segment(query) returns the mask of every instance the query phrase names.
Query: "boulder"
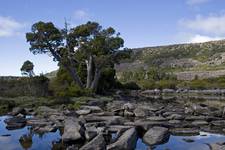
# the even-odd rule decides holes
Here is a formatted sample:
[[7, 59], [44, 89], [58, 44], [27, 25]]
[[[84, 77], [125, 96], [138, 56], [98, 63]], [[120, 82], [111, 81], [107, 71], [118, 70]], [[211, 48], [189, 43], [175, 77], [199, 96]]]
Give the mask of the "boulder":
[[138, 107], [133, 111], [136, 117], [143, 117], [150, 116], [154, 116], [155, 114], [151, 111], [150, 110], [143, 107]]
[[135, 109], [135, 106], [134, 105], [130, 103], [127, 103], [123, 105], [122, 109], [126, 110], [131, 111]]
[[211, 124], [215, 126], [225, 126], [225, 120], [215, 120], [217, 121], [212, 121]]
[[209, 115], [210, 110], [209, 110], [207, 106], [200, 105], [196, 104], [193, 104], [192, 107], [193, 111], [194, 109], [194, 114], [203, 115]]
[[83, 139], [84, 129], [81, 123], [78, 119], [73, 118], [69, 118], [65, 120], [65, 123], [64, 132], [62, 136], [63, 143], [64, 142], [71, 142]]
[[138, 135], [136, 129], [134, 128], [130, 128], [132, 129], [129, 129], [122, 134], [115, 143], [113, 143], [107, 146], [107, 150], [131, 150], [135, 149], [137, 140], [138, 139]]
[[160, 127], [154, 127], [150, 129], [144, 134], [143, 139], [144, 143], [148, 144], [149, 145], [156, 145], [164, 143], [168, 141], [170, 136], [168, 128]]
[[54, 126], [49, 125], [42, 127], [38, 127], [34, 128], [34, 131], [38, 133], [42, 133], [51, 132], [56, 132], [57, 131], [57, 127], [53, 125]]
[[109, 125], [120, 125], [124, 123], [124, 118], [120, 116], [97, 116], [91, 115], [89, 116], [85, 116], [84, 119], [88, 122], [104, 122]]
[[106, 150], [106, 143], [104, 138], [102, 134], [100, 134], [97, 136], [92, 140], [88, 143], [81, 147], [80, 150]]
[[179, 114], [171, 114], [171, 115], [167, 117], [167, 119], [172, 120], [183, 120], [184, 118], [185, 117]]
[[8, 118], [3, 121], [7, 124], [6, 128], [9, 130], [13, 130], [18, 129], [25, 127], [26, 123], [26, 119], [23, 117], [15, 117], [11, 118]]
[[173, 89], [163, 89], [162, 92], [165, 93], [174, 93], [177, 92]]
[[178, 125], [182, 122], [179, 120], [169, 120], [168, 123], [173, 124], [176, 126], [180, 126]]
[[147, 130], [154, 126], [155, 126], [170, 127], [171, 125], [167, 123], [169, 122], [165, 121], [157, 121], [143, 120], [137, 120], [134, 122], [128, 122], [124, 124], [126, 125], [130, 125], [138, 127], [140, 127], [145, 130]]
[[36, 111], [37, 113], [37, 114], [41, 115], [46, 116], [46, 117], [51, 115], [54, 114], [60, 114], [58, 113], [60, 112], [55, 109], [49, 108], [51, 107], [43, 106], [39, 106]]
[[101, 108], [103, 108], [106, 104], [106, 100], [90, 100], [89, 102], [88, 100], [88, 105], [91, 106], [97, 106]]
[[199, 135], [199, 133], [200, 135], [199, 130], [192, 128], [172, 128], [174, 129], [170, 129], [171, 134], [179, 136], [186, 136]]
[[124, 116], [129, 117], [133, 117], [134, 115], [134, 113], [130, 111], [126, 110], [124, 112]]
[[117, 125], [113, 125], [109, 126], [107, 130], [110, 132], [114, 133], [117, 132], [117, 133], [125, 131], [133, 127], [131, 126]]
[[167, 119], [161, 116], [151, 116], [153, 117], [148, 117], [147, 120], [154, 121], [166, 121]]
[[87, 127], [85, 131], [85, 136], [86, 140], [90, 141], [91, 140], [96, 136], [97, 136], [98, 132], [97, 128], [93, 126], [91, 127]]
[[15, 109], [14, 107], [11, 113], [11, 115], [15, 116], [19, 114], [27, 115], [26, 114], [26, 110], [23, 108], [19, 107], [15, 107]]
[[195, 126], [208, 125], [208, 122], [203, 120], [195, 120], [197, 121], [193, 121], [191, 124]]
[[210, 150], [225, 150], [225, 143], [217, 143], [213, 144], [208, 145], [207, 143], [208, 147], [209, 145]]
[[88, 110], [92, 111], [90, 112], [93, 113], [98, 113], [103, 111], [100, 107], [96, 106], [89, 106], [83, 105], [85, 106], [81, 106], [81, 109]]
[[40, 127], [48, 126], [49, 125], [50, 126], [54, 124], [54, 123], [46, 119], [38, 118], [31, 118], [27, 119], [26, 123], [27, 121], [27, 125], [35, 127], [37, 126]]
[[189, 121], [200, 120], [207, 120], [210, 118], [207, 116], [199, 115], [201, 116], [187, 116], [186, 115], [185, 120]]
[[91, 113], [91, 110], [89, 109], [81, 109], [83, 110], [78, 110], [75, 112], [79, 115], [87, 115]]

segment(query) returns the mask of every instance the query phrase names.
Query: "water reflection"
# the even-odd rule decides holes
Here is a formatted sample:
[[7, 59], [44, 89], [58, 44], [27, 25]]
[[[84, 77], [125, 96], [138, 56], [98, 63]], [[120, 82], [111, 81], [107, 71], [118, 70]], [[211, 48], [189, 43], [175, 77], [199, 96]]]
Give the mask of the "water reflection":
[[[211, 134], [205, 132], [201, 132], [200, 135], [196, 136], [175, 136], [171, 135], [169, 140], [167, 143], [160, 145], [154, 147], [154, 150], [164, 150], [168, 149], [173, 150], [210, 150], [210, 147], [207, 145], [211, 143], [224, 142], [225, 140], [225, 135]], [[143, 142], [141, 139], [138, 139], [136, 150], [143, 150], [152, 149], [144, 143]], [[193, 141], [194, 142], [188, 142], [183, 139], [187, 139], [187, 138]], [[153, 147], [152, 148], [153, 150]]]
[[26, 135], [22, 135], [19, 140], [20, 143], [22, 147], [26, 150], [27, 150], [32, 147], [32, 142], [33, 144], [32, 138], [32, 134], [24, 134]]
[[[0, 118], [0, 146], [5, 146], [4, 147], [4, 150], [26, 150], [30, 149], [39, 150], [45, 149], [43, 150], [58, 149], [62, 149], [61, 143], [60, 141], [61, 137], [60, 132], [58, 129], [56, 132], [52, 133], [39, 134], [32, 131], [30, 127], [25, 127], [21, 129], [15, 130], [8, 130], [6, 129], [6, 125], [4, 122], [5, 119], [9, 117], [10, 116], [3, 116], [1, 117]], [[4, 136], [4, 135], [8, 135], [9, 136]]]

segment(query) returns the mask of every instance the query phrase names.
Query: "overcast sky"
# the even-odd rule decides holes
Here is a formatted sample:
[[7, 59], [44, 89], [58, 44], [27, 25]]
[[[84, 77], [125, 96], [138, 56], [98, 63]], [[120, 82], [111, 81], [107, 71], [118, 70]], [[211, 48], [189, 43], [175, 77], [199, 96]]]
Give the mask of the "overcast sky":
[[178, 43], [203, 42], [213, 40], [217, 40], [225, 38], [225, 0], [0, 0], [0, 75], [20, 75], [20, 68], [25, 60], [29, 60], [33, 62], [35, 66], [35, 74], [45, 73], [57, 69], [57, 63], [53, 62], [49, 56], [45, 55], [33, 55], [29, 50], [29, 45], [25, 39], [25, 33], [30, 31], [31, 25], [38, 21], [52, 21], [57, 27], [62, 28], [64, 23], [65, 17], [72, 27], [88, 21], [97, 21], [104, 27], [112, 26], [119, 32], [120, 32], [125, 41], [125, 46], [129, 48], [162, 45]]

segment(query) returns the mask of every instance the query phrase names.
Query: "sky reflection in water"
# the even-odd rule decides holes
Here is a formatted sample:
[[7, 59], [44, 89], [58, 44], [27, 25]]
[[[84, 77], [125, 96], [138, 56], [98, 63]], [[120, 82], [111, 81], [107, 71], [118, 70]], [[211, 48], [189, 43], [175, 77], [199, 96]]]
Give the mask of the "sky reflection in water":
[[[29, 127], [25, 127], [21, 129], [15, 130], [7, 130], [4, 121], [7, 117], [8, 116], [2, 116], [4, 117], [0, 117], [0, 150], [21, 150], [25, 149], [40, 150], [48, 150], [53, 149], [58, 146], [57, 145], [52, 143], [56, 143], [61, 140], [60, 139], [61, 137], [60, 132], [58, 129], [56, 132], [43, 134], [42, 135], [33, 133], [32, 132]], [[174, 150], [209, 150], [209, 147], [205, 144], [208, 143], [225, 142], [225, 135], [211, 134], [205, 132], [201, 132], [199, 136], [172, 136], [171, 134], [169, 141], [166, 143], [158, 146], [153, 150], [163, 150], [167, 149]], [[149, 147], [143, 143], [141, 139], [138, 139], [136, 150], [145, 150]], [[195, 140], [194, 141], [194, 142], [189, 143], [184, 141], [183, 138]], [[11, 135], [9, 136], [6, 135]], [[205, 135], [203, 136], [200, 135]]]
[[[2, 116], [4, 117], [0, 117], [0, 150], [20, 150], [24, 149], [41, 150], [45, 150], [52, 149], [53, 145], [52, 142], [56, 142], [60, 140], [60, 133], [58, 129], [55, 133], [50, 133], [42, 134], [43, 135], [32, 133], [32, 131], [30, 129], [30, 127], [25, 127], [21, 129], [13, 130], [7, 130], [4, 121], [7, 117], [8, 116]], [[23, 137], [23, 138], [20, 137], [24, 136]], [[6, 136], [9, 135], [11, 136]]]

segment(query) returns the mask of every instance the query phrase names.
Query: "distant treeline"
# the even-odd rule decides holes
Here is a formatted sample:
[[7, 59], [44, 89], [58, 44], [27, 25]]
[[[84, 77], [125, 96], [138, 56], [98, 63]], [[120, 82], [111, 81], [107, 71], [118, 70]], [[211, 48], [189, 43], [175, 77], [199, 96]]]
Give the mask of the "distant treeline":
[[0, 96], [14, 97], [19, 96], [45, 96], [49, 95], [48, 86], [49, 81], [46, 77], [42, 76], [30, 77], [32, 78], [24, 77], [12, 77], [8, 76], [10, 77], [0, 77]]

